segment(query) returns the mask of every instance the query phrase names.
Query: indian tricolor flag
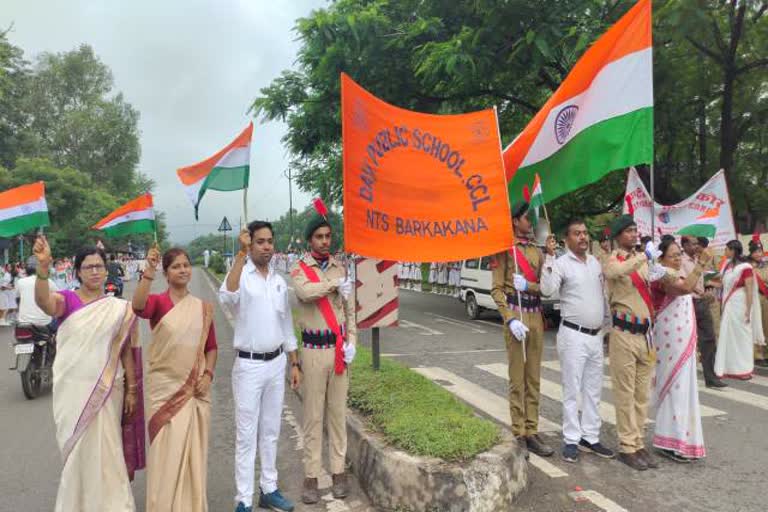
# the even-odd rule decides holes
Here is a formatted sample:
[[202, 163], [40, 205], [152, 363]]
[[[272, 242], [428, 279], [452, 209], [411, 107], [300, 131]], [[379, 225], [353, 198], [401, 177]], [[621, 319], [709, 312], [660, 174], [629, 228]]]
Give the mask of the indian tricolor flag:
[[35, 183], [28, 184], [0, 193], [0, 237], [11, 237], [38, 228], [50, 225], [47, 203], [45, 197], [45, 187], [43, 181]]
[[710, 208], [710, 209], [700, 216], [696, 218], [696, 222], [679, 230], [676, 234], [697, 237], [705, 237], [709, 239], [714, 239], [716, 234], [719, 223], [720, 211], [720, 207]]
[[653, 161], [653, 94], [651, 16], [651, 0], [640, 0], [614, 25], [585, 52], [562, 84], [520, 134], [504, 151], [504, 160], [510, 195], [518, 199], [525, 183], [530, 183], [537, 172], [547, 187], [549, 201], [596, 181], [611, 171]]
[[240, 133], [235, 140], [214, 155], [198, 163], [177, 170], [177, 174], [187, 195], [195, 208], [195, 218], [198, 219], [198, 207], [203, 196], [207, 190], [230, 191], [247, 189], [249, 181], [250, 157], [250, 147], [254, 123], [250, 123], [247, 128]]
[[102, 231], [106, 236], [115, 237], [132, 234], [149, 233], [155, 232], [156, 228], [155, 217], [153, 207], [153, 198], [151, 194], [147, 193], [125, 204], [112, 212], [92, 227], [92, 229]]

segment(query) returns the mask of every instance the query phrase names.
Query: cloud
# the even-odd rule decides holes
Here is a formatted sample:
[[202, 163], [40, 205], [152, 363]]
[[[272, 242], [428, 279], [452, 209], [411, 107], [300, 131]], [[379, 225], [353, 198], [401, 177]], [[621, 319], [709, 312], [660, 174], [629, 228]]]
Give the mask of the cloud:
[[[195, 224], [193, 209], [177, 182], [175, 169], [206, 158], [228, 143], [250, 121], [246, 111], [260, 89], [265, 86], [284, 69], [292, 67], [299, 46], [293, 29], [295, 20], [326, 4], [323, 0], [293, 0], [289, 1], [241, 0], [108, 1], [72, 0], [65, 2], [44, 2], [29, 0], [4, 0], [0, 18], [0, 28], [13, 24], [10, 41], [23, 49], [28, 61], [41, 52], [66, 52], [83, 43], [91, 45], [97, 54], [113, 71], [116, 89], [140, 112], [140, 122], [142, 155], [139, 170], [157, 181], [155, 196], [158, 209], [166, 212], [172, 240], [181, 243], [215, 230], [223, 216], [227, 216], [236, 229], [242, 210], [242, 192], [208, 192], [202, 202], [199, 222]], [[280, 140], [287, 129], [281, 122], [255, 126], [251, 157], [251, 182], [249, 190], [249, 217], [275, 219], [288, 209], [287, 154]], [[294, 204], [303, 207], [309, 202], [309, 197], [294, 188]]]

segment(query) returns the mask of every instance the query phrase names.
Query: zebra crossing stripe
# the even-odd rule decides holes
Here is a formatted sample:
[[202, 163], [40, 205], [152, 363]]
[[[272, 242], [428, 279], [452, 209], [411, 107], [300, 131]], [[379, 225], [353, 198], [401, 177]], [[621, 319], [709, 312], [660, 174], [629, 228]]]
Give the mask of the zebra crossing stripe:
[[[440, 385], [453, 394], [476, 409], [486, 414], [507, 427], [511, 427], [508, 404], [507, 400], [447, 370], [436, 367], [415, 367], [413, 370]], [[568, 477], [567, 473], [548, 461], [534, 454], [530, 454], [529, 462], [535, 467], [551, 478]], [[561, 427], [541, 417], [540, 422], [540, 431], [559, 431]]]

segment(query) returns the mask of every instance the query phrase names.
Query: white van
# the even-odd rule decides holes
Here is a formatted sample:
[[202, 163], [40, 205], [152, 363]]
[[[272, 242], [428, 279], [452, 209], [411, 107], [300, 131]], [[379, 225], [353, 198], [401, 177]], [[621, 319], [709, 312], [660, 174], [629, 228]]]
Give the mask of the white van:
[[[465, 311], [470, 319], [477, 319], [483, 311], [498, 311], [496, 304], [490, 294], [492, 286], [492, 272], [490, 268], [490, 255], [479, 259], [463, 260], [460, 275], [460, 294], [459, 298], [465, 305]], [[558, 294], [556, 294], [551, 297], [542, 297], [542, 304], [544, 317], [559, 325], [559, 311], [560, 307]]]

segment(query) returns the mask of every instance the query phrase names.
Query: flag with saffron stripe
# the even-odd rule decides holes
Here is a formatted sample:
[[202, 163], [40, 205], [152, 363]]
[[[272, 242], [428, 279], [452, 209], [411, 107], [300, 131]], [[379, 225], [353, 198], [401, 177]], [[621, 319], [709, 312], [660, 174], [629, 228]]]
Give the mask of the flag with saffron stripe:
[[513, 142], [504, 151], [504, 161], [510, 196], [517, 199], [525, 183], [529, 183], [537, 172], [547, 187], [549, 201], [597, 181], [611, 171], [653, 161], [653, 100], [651, 0], [640, 0], [615, 24], [586, 51], [561, 85]]
[[10, 189], [0, 193], [0, 237], [11, 237], [38, 228], [50, 225], [48, 210], [45, 194], [45, 183], [41, 181]]
[[198, 209], [203, 196], [207, 190], [228, 191], [247, 189], [249, 181], [250, 159], [250, 147], [253, 130], [253, 123], [250, 124], [227, 146], [212, 156], [198, 163], [178, 169], [177, 174], [186, 194], [194, 206], [196, 220], [198, 217]]
[[153, 206], [153, 198], [151, 194], [147, 193], [123, 205], [105, 217], [92, 227], [92, 229], [102, 231], [106, 236], [115, 237], [132, 234], [151, 233], [155, 232], [156, 228], [156, 224]]

